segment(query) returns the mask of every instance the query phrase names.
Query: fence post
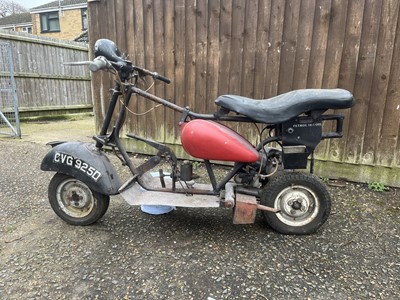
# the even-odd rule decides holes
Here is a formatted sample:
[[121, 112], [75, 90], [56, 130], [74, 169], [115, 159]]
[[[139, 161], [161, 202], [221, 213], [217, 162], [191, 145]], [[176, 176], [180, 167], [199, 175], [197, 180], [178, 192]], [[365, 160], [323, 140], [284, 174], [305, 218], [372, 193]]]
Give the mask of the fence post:
[[[14, 76], [14, 72], [13, 59], [11, 45], [8, 43], [0, 43], [0, 68], [1, 72], [0, 81], [0, 134], [7, 134], [12, 136], [21, 137], [21, 132], [20, 127], [18, 106], [18, 102], [16, 94], [16, 86]], [[11, 130], [5, 132], [4, 128], [8, 128], [7, 127]]]

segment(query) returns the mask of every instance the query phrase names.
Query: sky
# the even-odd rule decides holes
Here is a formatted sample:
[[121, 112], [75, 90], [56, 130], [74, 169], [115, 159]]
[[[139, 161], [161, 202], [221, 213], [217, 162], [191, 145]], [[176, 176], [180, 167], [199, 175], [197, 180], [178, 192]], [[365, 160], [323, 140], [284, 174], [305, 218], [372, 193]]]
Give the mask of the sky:
[[44, 4], [54, 1], [52, 0], [13, 0], [18, 3], [24, 7], [28, 9]]

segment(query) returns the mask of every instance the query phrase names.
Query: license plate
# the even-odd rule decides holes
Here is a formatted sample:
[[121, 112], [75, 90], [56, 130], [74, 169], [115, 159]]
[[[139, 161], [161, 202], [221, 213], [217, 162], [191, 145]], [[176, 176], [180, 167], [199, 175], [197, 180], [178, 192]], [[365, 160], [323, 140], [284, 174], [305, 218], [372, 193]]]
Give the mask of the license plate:
[[69, 154], [67, 154], [60, 152], [55, 152], [54, 158], [53, 161], [55, 163], [62, 164], [76, 169], [82, 172], [91, 178], [96, 182], [100, 179], [102, 175], [100, 171], [99, 171], [94, 167], [80, 159], [73, 156]]

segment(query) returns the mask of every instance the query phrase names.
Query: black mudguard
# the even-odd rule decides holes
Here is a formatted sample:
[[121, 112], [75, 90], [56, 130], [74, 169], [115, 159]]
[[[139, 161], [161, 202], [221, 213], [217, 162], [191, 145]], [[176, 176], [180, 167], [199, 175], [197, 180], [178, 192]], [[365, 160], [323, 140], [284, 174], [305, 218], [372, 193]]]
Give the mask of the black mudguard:
[[122, 182], [115, 169], [107, 157], [103, 152], [98, 150], [93, 144], [78, 142], [65, 142], [61, 143], [50, 144], [54, 146], [45, 156], [41, 164], [41, 170], [46, 171], [53, 171], [69, 175], [83, 182], [96, 192], [107, 195], [113, 195], [118, 194], [118, 191], [122, 184]]

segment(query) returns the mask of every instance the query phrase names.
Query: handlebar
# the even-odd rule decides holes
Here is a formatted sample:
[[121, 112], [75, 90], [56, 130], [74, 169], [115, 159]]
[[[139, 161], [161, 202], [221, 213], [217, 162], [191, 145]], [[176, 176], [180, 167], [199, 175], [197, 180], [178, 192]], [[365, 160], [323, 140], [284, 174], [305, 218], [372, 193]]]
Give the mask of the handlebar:
[[157, 80], [163, 81], [164, 82], [168, 84], [172, 83], [170, 82], [172, 81], [168, 78], [159, 74], [156, 72], [152, 72], [146, 69], [139, 67], [135, 66], [132, 68], [138, 72], [140, 76], [150, 76]]
[[[89, 65], [92, 72], [107, 68], [113, 68], [119, 73], [119, 77], [124, 81], [128, 80], [130, 78], [140, 76], [138, 77], [151, 76], [155, 80], [159, 80], [164, 82], [168, 84], [171, 82], [168, 78], [157, 73], [135, 66], [122, 55], [117, 46], [113, 41], [106, 39], [100, 39], [95, 42], [94, 49], [94, 53], [96, 58]], [[137, 74], [133, 74], [136, 70]]]
[[94, 60], [89, 62], [89, 67], [90, 71], [95, 72], [96, 72], [103, 69], [109, 68], [112, 66], [118, 70], [124, 70], [129, 72], [128, 70], [133, 71], [137, 71], [140, 77], [141, 76], [150, 76], [154, 78], [155, 80], [159, 80], [169, 84], [171, 83], [171, 80], [168, 78], [155, 72], [152, 72], [146, 69], [128, 64], [125, 64], [120, 62], [112, 63], [102, 56], [97, 56]]
[[172, 83], [171, 82], [171, 80], [170, 79], [155, 72], [154, 74], [154, 78], [158, 80], [162, 81], [168, 84]]
[[98, 56], [100, 57], [96, 57], [91, 63], [90, 61], [89, 67], [90, 71], [95, 72], [99, 71], [99, 70], [111, 67], [111, 65], [108, 61], [107, 59], [102, 56]]

